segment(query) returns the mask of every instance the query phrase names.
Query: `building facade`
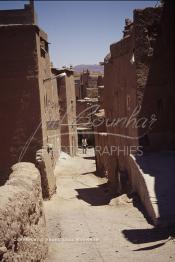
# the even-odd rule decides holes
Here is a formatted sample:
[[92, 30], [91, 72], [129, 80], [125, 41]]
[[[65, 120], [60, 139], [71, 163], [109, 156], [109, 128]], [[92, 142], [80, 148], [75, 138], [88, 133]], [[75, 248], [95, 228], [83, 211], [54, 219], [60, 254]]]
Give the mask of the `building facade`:
[[[101, 152], [95, 151], [98, 156], [97, 169], [102, 170], [103, 174], [107, 176], [109, 182], [117, 193], [127, 192], [137, 192], [149, 214], [155, 222], [160, 221], [159, 217], [173, 217], [171, 209], [166, 208], [171, 201], [174, 190], [171, 186], [174, 182], [172, 175], [175, 169], [175, 166], [170, 162], [172, 161], [175, 147], [175, 134], [174, 109], [175, 103], [174, 80], [174, 36], [173, 29], [174, 19], [171, 4], [165, 2], [163, 7], [134, 10], [133, 23], [127, 18], [123, 37], [119, 42], [115, 43], [110, 46], [110, 52], [104, 60], [104, 98], [103, 103], [105, 114], [105, 127], [97, 133], [96, 146], [101, 148]], [[162, 174], [160, 163], [163, 163], [167, 170], [166, 174]], [[155, 183], [153, 191], [150, 183], [150, 177], [154, 177]], [[101, 132], [106, 134], [103, 140], [99, 138]], [[104, 151], [104, 140], [106, 140], [106, 151]], [[155, 208], [154, 198], [158, 201]], [[170, 181], [165, 179], [165, 175], [169, 177]], [[154, 191], [154, 197], [149, 197]], [[162, 199], [166, 194], [166, 200]], [[171, 164], [167, 166], [168, 160]], [[171, 192], [168, 196], [167, 192]]]
[[57, 85], [59, 102], [60, 122], [61, 130], [61, 147], [64, 152], [68, 153], [72, 156], [75, 156], [77, 152], [78, 144], [77, 132], [76, 115], [76, 99], [75, 92], [74, 73], [72, 69], [67, 68], [58, 70], [53, 68], [52, 70], [56, 76], [57, 81]]
[[[1, 90], [0, 103], [0, 120], [3, 124], [0, 133], [0, 142], [1, 146], [0, 159], [0, 167], [2, 182], [8, 176], [10, 167], [17, 162], [25, 161], [35, 163], [35, 159], [36, 151], [43, 148], [49, 152], [51, 148], [51, 157], [53, 168], [58, 155], [58, 144], [59, 128], [58, 124], [59, 120], [58, 107], [57, 90], [51, 81], [52, 77], [49, 54], [47, 34], [36, 25], [35, 15], [32, 0], [29, 5], [25, 6], [25, 10], [20, 10], [0, 11], [0, 32], [1, 36], [0, 49], [0, 63], [1, 67], [0, 74], [0, 86]], [[52, 138], [53, 132], [56, 137]]]

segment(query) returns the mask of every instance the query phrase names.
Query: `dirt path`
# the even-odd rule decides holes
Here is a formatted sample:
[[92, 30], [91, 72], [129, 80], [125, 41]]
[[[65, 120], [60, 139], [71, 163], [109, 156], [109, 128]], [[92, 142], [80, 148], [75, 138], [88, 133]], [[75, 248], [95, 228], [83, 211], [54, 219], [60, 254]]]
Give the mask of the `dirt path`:
[[112, 199], [108, 192], [105, 184], [106, 180], [95, 176], [95, 162], [92, 158], [92, 152], [89, 152], [86, 160], [81, 155], [74, 158], [60, 159], [56, 168], [57, 182], [57, 194], [49, 201], [45, 201], [44, 204], [48, 229], [48, 234], [50, 238], [50, 249], [48, 261], [51, 262], [105, 262], [109, 261], [113, 262], [117, 261], [122, 262], [133, 262], [141, 260], [147, 262], [151, 261], [156, 262], [160, 262], [175, 261], [175, 244], [172, 240], [167, 241], [169, 234], [163, 230], [155, 231], [147, 222], [143, 216], [126, 197], [117, 198]]

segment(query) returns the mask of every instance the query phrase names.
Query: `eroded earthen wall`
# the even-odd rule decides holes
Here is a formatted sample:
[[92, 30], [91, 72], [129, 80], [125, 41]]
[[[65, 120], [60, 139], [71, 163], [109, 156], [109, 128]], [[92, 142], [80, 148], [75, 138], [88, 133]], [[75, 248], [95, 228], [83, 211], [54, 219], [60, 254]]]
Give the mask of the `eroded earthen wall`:
[[66, 85], [66, 90], [67, 104], [68, 122], [69, 132], [69, 136], [70, 152], [71, 156], [75, 156], [77, 151], [78, 143], [77, 133], [76, 118], [76, 105], [75, 88], [73, 72], [67, 72]]
[[40, 176], [39, 172], [32, 163], [17, 163], [12, 168], [12, 172], [9, 179], [4, 186], [0, 187], [0, 199], [1, 197], [0, 206], [0, 261], [44, 261], [47, 255], [48, 247], [45, 219], [43, 211]]
[[58, 100], [58, 96], [57, 85], [55, 77], [52, 73], [51, 69], [51, 65], [49, 53], [49, 46], [47, 36], [47, 34], [40, 29], [37, 35], [37, 51], [38, 57], [39, 77], [38, 79], [39, 83], [40, 99], [39, 103], [41, 110], [41, 114], [42, 118], [41, 119], [43, 139], [43, 147], [49, 152], [52, 162], [53, 167], [55, 167], [56, 162], [58, 159], [60, 152], [60, 118]]
[[0, 26], [1, 39], [0, 44], [0, 86], [1, 90], [0, 103], [0, 121], [1, 123], [0, 138], [1, 149], [0, 154], [0, 161], [1, 179], [5, 178], [5, 174], [9, 172], [9, 168], [15, 163], [19, 161], [28, 161], [35, 162], [35, 152], [42, 147], [42, 134], [40, 125], [41, 119], [40, 102], [40, 97], [38, 81], [38, 64], [37, 62], [38, 58], [36, 44], [36, 30], [34, 26], [23, 26]]
[[[115, 154], [108, 159], [110, 163], [108, 173], [111, 181], [119, 174], [128, 173], [130, 166], [128, 159], [128, 154], [134, 154], [133, 150], [135, 146], [135, 153], [141, 150], [147, 150], [174, 149], [174, 107], [175, 103], [174, 82], [174, 34], [173, 25], [174, 18], [171, 5], [166, 2], [163, 8], [149, 8], [134, 11], [134, 19], [133, 23], [129, 23], [123, 39], [117, 43], [112, 44], [110, 48], [110, 54], [106, 57], [105, 62], [104, 85], [105, 85], [104, 94], [105, 99], [104, 104], [106, 116], [106, 120], [108, 124], [107, 130], [108, 136], [108, 145], [120, 147]], [[137, 107], [140, 111], [133, 118], [132, 116]], [[119, 124], [116, 125], [115, 119], [122, 119]], [[150, 126], [151, 120], [157, 119], [154, 124]], [[126, 122], [122, 120], [123, 117], [126, 118]]]
[[[140, 143], [144, 145], [148, 150], [171, 149], [175, 148], [175, 138], [174, 111], [175, 103], [174, 80], [174, 47], [175, 43], [174, 36], [174, 17], [172, 4], [166, 2], [163, 8], [147, 8], [143, 10], [134, 10], [134, 17], [135, 47], [136, 70], [137, 78], [137, 101], [140, 103], [142, 108], [140, 116], [144, 116], [148, 118], [153, 114], [154, 114], [157, 120], [152, 127], [146, 134], [145, 139], [141, 139]], [[140, 130], [140, 135], [142, 135], [143, 130]]]
[[62, 70], [57, 73], [61, 75], [57, 78], [58, 93], [60, 109], [60, 114], [61, 136], [61, 144], [62, 150], [68, 153], [72, 156], [75, 156], [77, 151], [78, 143], [77, 133], [76, 118], [76, 105], [75, 88], [73, 72], [70, 70]]
[[108, 136], [109, 156], [109, 163], [110, 161], [108, 172], [109, 181], [113, 182], [117, 180], [116, 178], [119, 172], [125, 172], [127, 167], [126, 166], [125, 157], [128, 153], [129, 147], [131, 145], [135, 145], [136, 141], [130, 138], [136, 136], [136, 131], [131, 124], [127, 126], [127, 121], [132, 114], [135, 108], [136, 104], [136, 83], [135, 66], [132, 62], [133, 53], [134, 49], [134, 40], [132, 34], [117, 43], [112, 44], [110, 48], [111, 54], [109, 61], [105, 65], [104, 70], [104, 103], [106, 118], [106, 123]]

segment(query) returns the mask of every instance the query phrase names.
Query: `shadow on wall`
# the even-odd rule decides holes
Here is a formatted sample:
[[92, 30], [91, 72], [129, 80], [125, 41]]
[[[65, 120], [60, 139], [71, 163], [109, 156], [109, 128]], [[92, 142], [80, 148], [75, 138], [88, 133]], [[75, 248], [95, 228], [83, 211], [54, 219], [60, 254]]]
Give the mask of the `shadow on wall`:
[[97, 206], [108, 205], [112, 199], [118, 196], [119, 195], [115, 193], [111, 193], [108, 187], [108, 185], [109, 184], [105, 183], [101, 185], [100, 185], [97, 187], [92, 188], [88, 188], [76, 189], [76, 190], [78, 193], [77, 198], [80, 200], [82, 200], [93, 206]]
[[[161, 152], [147, 153], [138, 159], [137, 158], [137, 162], [147, 178], [146, 179], [148, 182], [148, 186], [152, 176], [154, 179], [154, 183], [155, 201], [157, 201], [158, 209], [159, 211], [160, 223], [163, 222], [163, 224], [175, 224], [175, 211], [174, 206], [175, 192], [175, 152], [171, 151], [167, 152], [163, 151]], [[151, 196], [154, 197], [154, 195]]]
[[[145, 14], [145, 25], [142, 25], [143, 30], [147, 30], [147, 39], [149, 47], [148, 50], [143, 46], [142, 56], [138, 54], [140, 62], [135, 64], [138, 69], [139, 87], [144, 87], [143, 100], [141, 100], [141, 108], [140, 117], [144, 116], [149, 118], [152, 114], [156, 114], [157, 121], [153, 124], [152, 128], [146, 136], [140, 142], [144, 144], [148, 148], [155, 150], [164, 149], [175, 149], [175, 123], [174, 118], [175, 106], [174, 71], [175, 67], [174, 58], [175, 53], [174, 50], [175, 43], [174, 30], [174, 15], [172, 3], [166, 1], [161, 15], [160, 20], [153, 17], [153, 21], [147, 21], [148, 18]], [[136, 39], [136, 45], [140, 45], [141, 38], [140, 37], [138, 43]], [[140, 132], [141, 136], [143, 132], [143, 128]], [[146, 83], [144, 83], [144, 78], [146, 79]]]
[[[149, 41], [150, 41], [150, 48], [154, 51], [147, 58], [143, 57], [145, 65], [150, 64], [149, 70], [143, 96], [141, 116], [149, 117], [152, 113], [156, 114], [157, 120], [147, 137], [147, 143], [146, 148], [149, 151], [157, 150], [157, 153], [145, 153], [143, 157], [137, 160], [144, 173], [154, 177], [154, 189], [156, 196], [160, 219], [164, 222], [168, 224], [167, 218], [169, 218], [175, 222], [175, 210], [173, 210], [175, 195], [175, 176], [174, 178], [175, 170], [175, 151], [161, 153], [160, 149], [167, 150], [175, 150], [175, 123], [174, 119], [175, 105], [174, 72], [174, 48], [175, 44], [174, 31], [174, 18], [173, 7], [171, 3], [166, 1], [161, 18], [160, 24], [147, 25]], [[144, 66], [141, 70], [144, 71]]]

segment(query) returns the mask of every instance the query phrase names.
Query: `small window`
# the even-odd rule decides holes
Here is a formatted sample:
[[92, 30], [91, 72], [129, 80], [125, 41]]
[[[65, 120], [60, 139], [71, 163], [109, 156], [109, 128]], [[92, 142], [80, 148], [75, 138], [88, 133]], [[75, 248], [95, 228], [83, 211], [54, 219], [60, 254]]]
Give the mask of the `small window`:
[[41, 56], [45, 57], [45, 54], [48, 53], [48, 43], [44, 40], [41, 38], [40, 39], [40, 44]]

